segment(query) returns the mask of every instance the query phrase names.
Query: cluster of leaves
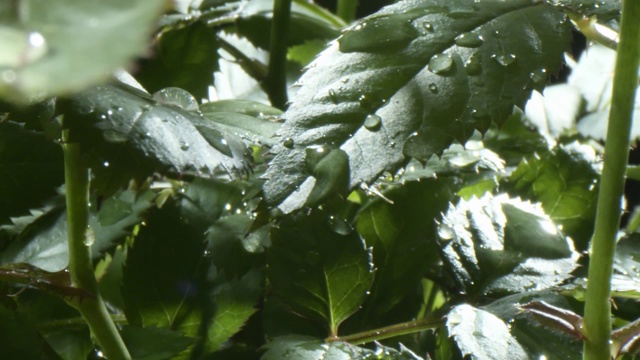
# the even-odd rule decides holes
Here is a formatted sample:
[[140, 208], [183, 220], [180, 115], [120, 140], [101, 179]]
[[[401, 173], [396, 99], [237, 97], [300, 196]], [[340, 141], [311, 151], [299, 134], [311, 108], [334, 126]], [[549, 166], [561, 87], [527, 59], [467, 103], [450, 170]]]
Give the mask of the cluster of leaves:
[[[465, 0], [402, 0], [350, 26], [312, 2], [293, 0], [287, 57], [290, 104], [285, 112], [265, 104], [273, 1], [178, 1], [169, 12], [164, 1], [118, 1], [87, 5], [75, 0], [35, 3], [17, 0], [0, 3], [0, 99], [0, 199], [0, 351], [10, 358], [86, 359], [101, 355], [78, 312], [65, 304], [87, 297], [69, 281], [62, 153], [58, 143], [62, 126], [81, 145], [91, 166], [90, 243], [100, 290], [134, 359], [454, 359], [468, 356], [479, 359], [581, 358], [580, 317], [588, 243], [592, 233], [600, 171], [599, 144], [573, 129], [551, 134], [528, 120], [537, 116], [521, 111], [534, 90], [541, 91], [563, 65], [563, 54], [571, 48], [572, 28], [563, 10], [602, 15], [615, 24], [620, 3]], [[632, 301], [640, 297], [637, 233], [629, 233], [620, 241], [613, 286], [618, 326], [640, 316]], [[102, 78], [142, 50], [153, 27], [152, 54], [137, 62], [135, 78], [124, 72], [107, 81]], [[616, 337], [616, 354], [632, 353], [637, 330], [632, 325]]]

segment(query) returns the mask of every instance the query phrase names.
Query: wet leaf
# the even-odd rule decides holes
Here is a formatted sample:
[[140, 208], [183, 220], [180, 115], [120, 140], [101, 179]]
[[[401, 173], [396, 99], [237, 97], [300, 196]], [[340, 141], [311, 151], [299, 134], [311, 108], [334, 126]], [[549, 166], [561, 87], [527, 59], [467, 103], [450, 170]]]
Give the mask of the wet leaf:
[[373, 280], [373, 272], [370, 254], [362, 240], [354, 233], [342, 235], [333, 231], [327, 224], [329, 220], [328, 215], [320, 212], [309, 216], [302, 215], [296, 219], [287, 219], [276, 229], [272, 233], [272, 246], [268, 253], [268, 276], [275, 293], [298, 314], [311, 318], [322, 323], [335, 335], [341, 322], [355, 312], [364, 300]]
[[75, 0], [18, 2], [6, 1], [0, 3], [1, 20], [0, 33], [4, 40], [0, 48], [0, 66], [3, 70], [0, 80], [0, 97], [24, 103], [36, 98], [68, 94], [105, 79], [106, 74], [124, 65], [134, 57], [144, 51], [151, 28], [165, 5], [163, 0], [87, 3]]
[[221, 101], [204, 103], [200, 108], [204, 117], [212, 121], [223, 131], [235, 134], [244, 140], [254, 144], [272, 145], [278, 140], [274, 136], [280, 125], [274, 121], [283, 113], [279, 110], [260, 103], [246, 100], [223, 100]]
[[63, 183], [63, 164], [61, 147], [53, 141], [49, 140], [41, 133], [25, 130], [23, 125], [10, 122], [0, 124], [0, 224], [7, 223], [9, 218], [27, 214], [29, 209], [35, 208], [43, 205], [46, 200], [55, 195], [55, 189]]
[[[410, 157], [426, 160], [445, 149], [455, 140], [464, 143], [475, 130], [486, 131], [492, 121], [501, 124], [511, 114], [514, 105], [523, 106], [532, 89], [539, 86], [532, 83], [529, 73], [544, 68], [553, 74], [562, 62], [562, 54], [568, 46], [569, 30], [563, 14], [554, 8], [538, 2], [526, 0], [477, 4], [460, 0], [456, 1], [402, 1], [387, 7], [350, 28], [314, 61], [299, 81], [302, 85], [284, 116], [286, 122], [278, 133], [283, 139], [292, 138], [294, 145], [290, 148], [278, 146], [273, 150], [278, 153], [266, 174], [265, 195], [269, 203], [280, 204], [298, 187], [310, 193], [310, 172], [304, 168], [304, 155], [307, 148], [314, 146], [339, 146], [349, 157], [351, 187], [373, 180], [385, 170], [393, 172]], [[462, 34], [471, 32], [482, 37], [483, 43], [477, 48], [455, 45], [455, 39]], [[366, 117], [373, 113], [381, 118], [380, 130], [372, 131], [363, 126]], [[470, 61], [477, 65], [471, 75], [464, 65]], [[298, 208], [304, 204], [304, 196], [296, 195]], [[398, 34], [385, 29], [402, 29]], [[380, 46], [380, 41], [386, 41], [385, 48]], [[387, 47], [393, 47], [396, 51], [386, 51]]]
[[104, 158], [110, 172], [117, 171], [121, 166], [129, 166], [125, 169], [120, 169], [121, 175], [137, 175], [144, 171], [148, 177], [153, 170], [168, 171], [206, 177], [219, 168], [241, 172], [247, 171], [246, 150], [240, 139], [230, 134], [224, 134], [217, 129], [215, 124], [196, 113], [186, 111], [171, 105], [161, 105], [147, 96], [121, 84], [117, 86], [105, 85], [92, 88], [74, 97], [68, 105], [68, 125], [76, 131], [75, 140], [94, 150]]
[[574, 249], [570, 238], [565, 237], [539, 206], [503, 195], [495, 197], [487, 195], [479, 199], [460, 200], [456, 206], [451, 205], [444, 217], [438, 231], [445, 261], [449, 266], [462, 291], [472, 295], [494, 293], [513, 293], [528, 290], [542, 290], [559, 284], [570, 276], [572, 271], [578, 266], [577, 262], [579, 255]]
[[487, 311], [464, 304], [454, 307], [447, 315], [446, 326], [450, 337], [452, 337], [460, 350], [463, 356], [468, 356], [472, 359], [493, 359], [497, 360], [522, 359], [527, 359], [528, 357], [525, 350], [511, 334], [508, 326], [503, 320]]
[[323, 343], [322, 340], [310, 337], [298, 336], [283, 336], [275, 339], [266, 345], [267, 350], [260, 360], [281, 360], [285, 359], [298, 360], [341, 360], [362, 359], [364, 355], [371, 351], [341, 342]]

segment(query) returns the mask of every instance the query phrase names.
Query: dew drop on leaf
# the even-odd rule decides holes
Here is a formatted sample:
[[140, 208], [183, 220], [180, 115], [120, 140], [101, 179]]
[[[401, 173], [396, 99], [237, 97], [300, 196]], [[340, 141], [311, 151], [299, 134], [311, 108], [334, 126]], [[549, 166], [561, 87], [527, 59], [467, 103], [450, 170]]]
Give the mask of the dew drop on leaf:
[[530, 78], [535, 88], [541, 88], [546, 83], [547, 79], [547, 73], [546, 69], [542, 68], [534, 71], [530, 73]]
[[338, 40], [340, 52], [373, 51], [377, 51], [390, 49], [401, 49], [418, 36], [417, 30], [408, 22], [398, 22], [396, 18], [392, 16], [381, 16], [365, 21], [345, 31]]
[[431, 93], [436, 94], [438, 93], [438, 88], [436, 84], [434, 83], [430, 83], [428, 87]]
[[429, 71], [439, 75], [443, 75], [447, 73], [452, 70], [454, 63], [452, 57], [448, 54], [438, 54], [433, 57], [429, 62], [428, 67]]
[[339, 100], [337, 95], [335, 91], [336, 90], [330, 89], [328, 92], [329, 97], [332, 103], [337, 104], [338, 104]]
[[305, 149], [305, 164], [308, 171], [312, 173], [318, 163], [327, 155], [328, 151], [324, 146], [311, 146]]
[[494, 54], [493, 56], [492, 54], [492, 59], [502, 66], [507, 67], [515, 63], [516, 61], [516, 56], [513, 54]]
[[172, 105], [187, 111], [194, 112], [199, 112], [199, 107], [197, 102], [193, 95], [188, 92], [187, 91], [177, 87], [169, 87], [158, 91], [153, 94], [153, 99], [159, 103], [165, 105]]
[[431, 32], [433, 32], [434, 31], [433, 26], [431, 23], [427, 22], [426, 21], [423, 25], [423, 27], [424, 27], [426, 31]]
[[353, 232], [353, 228], [346, 220], [336, 216], [331, 215], [333, 216], [329, 216], [329, 218], [328, 222], [331, 229], [336, 233], [342, 235], [347, 235]]
[[381, 124], [381, 117], [377, 115], [374, 114], [370, 114], [365, 117], [364, 123], [364, 127], [370, 131], [374, 131], [379, 129]]
[[438, 235], [441, 239], [446, 241], [451, 240], [455, 237], [455, 233], [454, 231], [449, 225], [445, 224], [441, 224], [438, 228]]
[[180, 144], [180, 149], [184, 151], [185, 151], [189, 150], [190, 146], [189, 144], [183, 141], [181, 141]]
[[294, 140], [291, 138], [289, 137], [285, 139], [283, 143], [283, 146], [290, 149], [293, 148], [294, 144]]
[[95, 240], [95, 234], [93, 228], [89, 226], [88, 225], [85, 234], [84, 245], [87, 246], [91, 246], [94, 244]]
[[462, 34], [455, 38], [455, 43], [457, 46], [471, 48], [476, 48], [482, 45], [483, 41], [484, 41], [481, 35], [472, 32], [468, 32]]

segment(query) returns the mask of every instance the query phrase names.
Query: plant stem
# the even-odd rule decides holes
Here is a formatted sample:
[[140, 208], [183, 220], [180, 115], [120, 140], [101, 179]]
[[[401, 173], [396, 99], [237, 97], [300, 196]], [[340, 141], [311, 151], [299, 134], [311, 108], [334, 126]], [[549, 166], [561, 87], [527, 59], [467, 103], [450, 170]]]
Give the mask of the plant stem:
[[89, 173], [85, 158], [81, 152], [80, 144], [71, 142], [69, 135], [69, 130], [64, 130], [62, 135], [65, 170], [65, 179], [69, 258], [69, 270], [73, 286], [93, 295], [82, 298], [78, 301], [67, 301], [78, 310], [86, 322], [105, 355], [111, 360], [127, 360], [131, 358], [107, 310], [98, 290], [92, 262], [88, 237], [89, 195]]
[[337, 7], [337, 15], [341, 18], [348, 24], [354, 21], [356, 15], [356, 11], [358, 4], [358, 0], [338, 0]]
[[602, 178], [600, 186], [594, 234], [591, 246], [584, 319], [585, 326], [584, 333], [586, 337], [583, 358], [587, 360], [610, 360], [611, 314], [610, 304], [612, 267], [616, 244], [616, 235], [619, 228], [626, 167], [627, 167], [630, 142], [630, 132], [636, 91], [638, 84], [638, 68], [640, 60], [640, 0], [623, 0], [623, 6], [620, 35], [613, 85], [612, 101], [607, 132]]
[[354, 345], [362, 344], [374, 341], [386, 339], [417, 332], [429, 329], [433, 329], [441, 326], [444, 322], [444, 318], [439, 318], [435, 319], [431, 318], [426, 318], [424, 319], [416, 320], [367, 331], [345, 336], [330, 337], [324, 340], [328, 342], [341, 341], [349, 342]]
[[269, 99], [274, 107], [284, 109], [288, 99], [287, 94], [286, 71], [286, 59], [288, 47], [288, 36], [290, 20], [291, 6], [291, 0], [274, 0], [273, 15], [271, 30], [269, 64], [268, 76], [267, 77], [266, 86]]

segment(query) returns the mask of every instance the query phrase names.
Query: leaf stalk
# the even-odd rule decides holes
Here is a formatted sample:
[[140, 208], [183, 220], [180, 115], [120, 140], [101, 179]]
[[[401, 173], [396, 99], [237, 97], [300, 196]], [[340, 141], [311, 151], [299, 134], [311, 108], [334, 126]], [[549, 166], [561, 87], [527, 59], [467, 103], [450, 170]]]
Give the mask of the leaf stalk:
[[623, 7], [619, 43], [613, 85], [612, 103], [610, 113], [606, 140], [603, 170], [598, 199], [595, 228], [590, 251], [590, 259], [584, 318], [585, 327], [583, 331], [587, 339], [584, 345], [583, 360], [607, 360], [611, 358], [610, 342], [611, 338], [611, 306], [610, 302], [612, 269], [616, 244], [616, 236], [620, 225], [621, 201], [624, 189], [625, 173], [628, 161], [633, 108], [638, 82], [638, 68], [640, 61], [640, 2], [636, 0], [623, 0]]
[[363, 344], [375, 341], [387, 339], [403, 335], [419, 332], [425, 330], [438, 328], [444, 324], [444, 318], [426, 318], [417, 320], [391, 325], [389, 326], [344, 336], [329, 337], [324, 341], [329, 342], [342, 341], [357, 345]]
[[77, 301], [66, 299], [69, 304], [77, 309], [85, 320], [94, 336], [107, 358], [114, 360], [130, 360], [131, 357], [116, 327], [109, 314], [98, 290], [91, 257], [90, 244], [88, 236], [89, 200], [89, 172], [85, 157], [81, 152], [80, 144], [71, 142], [68, 129], [62, 133], [65, 174], [69, 259], [69, 271], [73, 286], [92, 295], [91, 297], [84, 297]]

